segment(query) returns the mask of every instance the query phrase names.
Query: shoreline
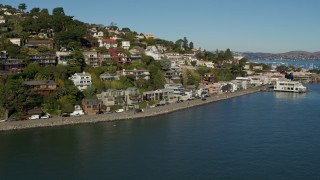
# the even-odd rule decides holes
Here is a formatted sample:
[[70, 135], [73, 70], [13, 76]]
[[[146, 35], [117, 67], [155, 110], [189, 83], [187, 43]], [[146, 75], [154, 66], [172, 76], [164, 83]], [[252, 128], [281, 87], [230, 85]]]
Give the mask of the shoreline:
[[23, 121], [7, 122], [0, 122], [0, 132], [3, 131], [21, 130], [23, 129], [38, 128], [49, 127], [70, 125], [83, 124], [103, 122], [110, 122], [122, 120], [131, 120], [162, 115], [185, 109], [203, 105], [223, 100], [254, 93], [259, 92], [267, 87], [262, 85], [261, 87], [251, 88], [244, 90], [237, 91], [232, 93], [228, 93], [216, 95], [211, 96], [206, 98], [206, 100], [197, 99], [189, 101], [185, 101], [180, 103], [174, 103], [164, 106], [157, 107], [153, 108], [145, 109], [145, 111], [141, 113], [137, 113], [133, 110], [126, 111], [121, 113], [104, 114], [92, 115], [86, 115], [79, 117], [54, 117], [49, 119], [27, 120]]

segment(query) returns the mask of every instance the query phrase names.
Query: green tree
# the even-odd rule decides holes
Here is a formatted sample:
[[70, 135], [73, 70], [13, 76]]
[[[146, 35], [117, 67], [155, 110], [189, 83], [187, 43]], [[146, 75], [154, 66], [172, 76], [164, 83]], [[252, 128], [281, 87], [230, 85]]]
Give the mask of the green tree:
[[189, 48], [188, 45], [188, 39], [185, 37], [184, 36], [183, 43], [183, 47], [185, 50]]
[[192, 49], [194, 49], [194, 43], [192, 42], [189, 43], [189, 48]]
[[24, 109], [25, 110], [26, 110], [34, 108], [35, 106], [39, 106], [41, 103], [41, 97], [37, 96], [29, 89], [25, 86], [23, 85], [21, 80], [8, 80], [5, 85], [0, 86], [0, 96], [1, 94], [0, 102], [0, 106], [4, 108], [6, 112], [6, 118], [10, 117], [12, 114], [16, 114], [19, 118], [22, 114]]
[[75, 73], [78, 73], [83, 71], [85, 66], [86, 66], [85, 61], [83, 55], [80, 51], [76, 50], [78, 51], [74, 51], [71, 56], [72, 56], [72, 60], [68, 62], [68, 69], [67, 67], [69, 75], [71, 75]]
[[163, 59], [159, 61], [159, 62], [161, 66], [162, 70], [170, 70], [171, 66], [171, 61], [168, 59]]
[[229, 60], [233, 59], [233, 56], [231, 50], [229, 48], [225, 51], [224, 55], [224, 59]]
[[56, 7], [58, 8], [54, 8], [52, 11], [52, 15], [56, 16], [60, 16], [60, 15], [64, 16], [65, 15], [64, 10], [62, 7]]
[[22, 11], [26, 10], [27, 7], [25, 3], [21, 3], [20, 5], [19, 3], [18, 9]]
[[30, 10], [30, 14], [32, 15], [36, 15], [36, 14], [40, 13], [40, 8], [34, 8]]

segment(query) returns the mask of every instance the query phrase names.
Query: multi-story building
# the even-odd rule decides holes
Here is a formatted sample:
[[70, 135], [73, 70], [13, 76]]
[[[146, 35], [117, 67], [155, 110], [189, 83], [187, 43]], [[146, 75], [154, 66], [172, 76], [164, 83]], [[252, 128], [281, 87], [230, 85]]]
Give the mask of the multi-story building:
[[5, 51], [1, 51], [0, 54], [0, 72], [3, 73], [18, 72], [22, 72], [22, 71], [25, 66], [24, 60], [22, 59], [9, 59], [8, 57], [8, 53]]
[[85, 61], [86, 64], [92, 67], [98, 67], [100, 64], [98, 57], [98, 52], [96, 51], [83, 51], [82, 53], [84, 57]]
[[52, 53], [49, 53], [45, 54], [39, 54], [29, 55], [29, 58], [30, 62], [34, 63], [38, 63], [41, 66], [55, 66], [56, 64], [56, 55]]
[[68, 51], [57, 51], [56, 54], [57, 59], [58, 63], [59, 64], [63, 65], [67, 65], [70, 60], [71, 62], [72, 58], [72, 52]]
[[48, 95], [54, 92], [57, 87], [58, 87], [58, 83], [55, 82], [51, 80], [49, 81], [27, 81], [23, 83], [26, 86], [34, 90], [37, 94], [44, 95]]
[[185, 90], [183, 86], [181, 85], [183, 84], [165, 84], [164, 87], [166, 89], [172, 89], [173, 91], [174, 96], [184, 96], [185, 94]]
[[174, 93], [173, 89], [157, 89], [159, 90], [144, 92], [143, 95], [143, 100], [146, 101], [152, 101], [157, 100], [169, 102], [170, 99], [174, 97], [174, 96], [173, 92]]
[[74, 85], [81, 91], [86, 89], [88, 87], [92, 85], [91, 75], [88, 73], [85, 72], [81, 73], [76, 73], [69, 78], [69, 79], [73, 81]]

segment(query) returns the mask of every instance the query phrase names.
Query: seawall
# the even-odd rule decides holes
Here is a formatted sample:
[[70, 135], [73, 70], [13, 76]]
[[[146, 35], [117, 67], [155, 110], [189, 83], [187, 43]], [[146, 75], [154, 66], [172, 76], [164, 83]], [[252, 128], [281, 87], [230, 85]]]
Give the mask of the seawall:
[[259, 87], [257, 88], [252, 88], [245, 90], [238, 91], [231, 93], [216, 95], [209, 97], [204, 101], [200, 99], [190, 100], [192, 101], [186, 101], [179, 103], [175, 103], [163, 106], [147, 109], [142, 113], [136, 113], [132, 110], [121, 113], [101, 114], [97, 115], [87, 115], [79, 117], [56, 117], [48, 119], [28, 120], [23, 121], [7, 122], [0, 122], [0, 131], [17, 130], [30, 128], [51, 127], [55, 126], [72, 125], [88, 123], [106, 122], [111, 121], [136, 119], [140, 118], [156, 116], [177, 111], [184, 109], [202, 105], [222, 100], [236, 97], [244, 95], [259, 92], [266, 87]]

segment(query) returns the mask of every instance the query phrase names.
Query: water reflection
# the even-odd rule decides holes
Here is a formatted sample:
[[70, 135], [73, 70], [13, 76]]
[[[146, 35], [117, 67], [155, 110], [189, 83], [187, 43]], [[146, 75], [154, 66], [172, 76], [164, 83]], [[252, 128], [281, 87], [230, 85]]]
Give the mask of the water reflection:
[[278, 99], [290, 99], [290, 100], [294, 99], [298, 99], [306, 96], [306, 93], [300, 93], [284, 92], [275, 92], [275, 97]]

